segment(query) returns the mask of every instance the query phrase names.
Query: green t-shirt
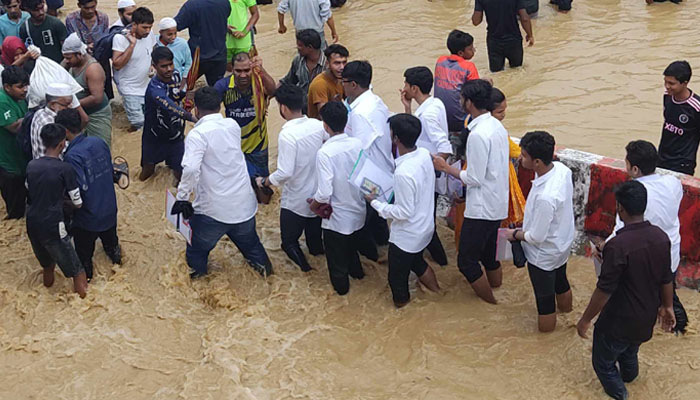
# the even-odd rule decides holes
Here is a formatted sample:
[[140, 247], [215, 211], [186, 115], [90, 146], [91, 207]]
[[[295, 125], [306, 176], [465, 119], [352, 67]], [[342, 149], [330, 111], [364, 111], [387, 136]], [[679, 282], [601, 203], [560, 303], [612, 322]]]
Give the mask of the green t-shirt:
[[28, 108], [26, 100], [22, 100], [18, 102], [13, 99], [6, 93], [4, 89], [0, 89], [0, 168], [10, 173], [24, 176], [27, 162], [21, 150], [14, 134], [13, 134], [5, 128], [20, 119], [24, 117]]
[[[257, 5], [256, 0], [229, 0], [231, 8], [231, 13], [227, 21], [227, 24], [233, 26], [236, 30], [243, 31], [249, 22], [249, 8]], [[250, 31], [246, 36], [240, 39], [235, 38], [233, 35], [227, 33], [226, 40], [226, 47], [229, 49], [240, 49], [249, 50], [252, 44]]]

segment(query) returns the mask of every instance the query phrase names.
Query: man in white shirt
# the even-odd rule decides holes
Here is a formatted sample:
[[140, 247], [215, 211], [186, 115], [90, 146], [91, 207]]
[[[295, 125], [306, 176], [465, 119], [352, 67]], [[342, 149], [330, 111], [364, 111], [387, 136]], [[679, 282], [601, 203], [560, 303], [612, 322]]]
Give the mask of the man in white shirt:
[[281, 245], [287, 256], [305, 272], [312, 270], [297, 240], [305, 232], [306, 243], [310, 253], [315, 256], [323, 253], [323, 245], [321, 235], [321, 218], [312, 212], [307, 201], [316, 191], [316, 155], [321, 146], [326, 135], [323, 125], [320, 121], [306, 117], [302, 112], [304, 105], [304, 92], [300, 87], [290, 84], [284, 84], [274, 93], [279, 105], [281, 115], [286, 121], [279, 134], [277, 170], [268, 177], [257, 177], [256, 182], [261, 188], [273, 185], [283, 188], [280, 204], [280, 219]]
[[[255, 215], [257, 211], [257, 201], [248, 174], [241, 146], [240, 126], [231, 119], [225, 118], [219, 113], [221, 98], [217, 91], [210, 87], [203, 87], [195, 93], [196, 116], [198, 121], [185, 139], [185, 151], [182, 163], [183, 171], [176, 198], [171, 214], [182, 214], [184, 218], [189, 220], [192, 231], [191, 245], [187, 244], [186, 255], [188, 264], [192, 270], [190, 276], [194, 278], [205, 275], [207, 271], [208, 255], [225, 233], [237, 247], [252, 268], [264, 276], [272, 274], [272, 265], [255, 229]], [[189, 202], [192, 191], [196, 193], [194, 204]]]
[[[647, 206], [643, 216], [645, 220], [662, 229], [669, 238], [671, 245], [671, 270], [674, 275], [674, 283], [673, 306], [677, 321], [674, 331], [684, 333], [688, 321], [687, 314], [675, 291], [675, 275], [680, 262], [680, 248], [681, 240], [680, 231], [679, 210], [683, 195], [683, 189], [681, 181], [673, 176], [655, 174], [658, 161], [658, 152], [652, 143], [642, 140], [630, 141], [626, 147], [626, 169], [629, 177], [638, 181], [643, 184], [647, 191]], [[625, 225], [617, 215], [616, 224], [612, 234], [607, 240], [611, 239]]]
[[429, 151], [416, 146], [416, 142], [421, 132], [421, 123], [419, 119], [409, 114], [396, 114], [389, 119], [392, 142], [396, 147], [399, 156], [396, 160], [396, 168], [394, 176], [394, 184], [395, 204], [389, 204], [375, 199], [375, 194], [365, 195], [373, 208], [384, 218], [393, 220], [390, 227], [389, 266], [388, 278], [395, 306], [399, 308], [405, 306], [410, 300], [408, 279], [412, 270], [426, 287], [433, 291], [439, 291], [439, 286], [433, 270], [425, 261], [422, 254], [430, 242], [435, 228], [433, 211], [434, 207], [434, 190], [435, 186], [434, 169]]
[[[445, 106], [441, 100], [430, 95], [433, 84], [433, 75], [430, 69], [426, 67], [415, 67], [407, 69], [404, 73], [404, 87], [401, 91], [401, 99], [406, 114], [411, 114], [411, 104], [414, 99], [419, 106], [414, 115], [419, 118], [421, 123], [421, 132], [417, 142], [417, 146], [427, 149], [431, 155], [447, 159], [452, 153], [452, 147], [448, 138], [448, 126]], [[447, 265], [447, 256], [435, 228], [432, 239], [427, 248], [433, 259], [441, 266]], [[434, 202], [437, 203], [438, 191], [436, 186]]]
[[560, 162], [553, 162], [555, 140], [548, 132], [534, 131], [526, 134], [521, 140], [521, 166], [534, 171], [536, 175], [527, 199], [522, 229], [511, 229], [506, 232], [506, 237], [512, 241], [522, 241], [523, 250], [528, 261], [528, 272], [534, 289], [538, 314], [538, 327], [540, 332], [552, 332], [556, 326], [556, 308], [565, 313], [572, 311], [572, 294], [566, 273], [567, 264], [575, 234], [573, 206], [573, 184], [571, 170]]
[[112, 62], [114, 70], [114, 80], [122, 97], [125, 111], [130, 124], [129, 132], [136, 131], [144, 125], [144, 115], [145, 93], [150, 80], [149, 73], [151, 65], [151, 54], [158, 38], [151, 30], [154, 20], [152, 12], [144, 7], [139, 7], [132, 13], [132, 24], [130, 30], [123, 34], [114, 35], [112, 46], [113, 53]]
[[[325, 130], [331, 137], [323, 145], [317, 154], [316, 167], [318, 187], [310, 207], [314, 212], [323, 215], [322, 223], [323, 239], [330, 280], [333, 287], [339, 295], [345, 295], [349, 290], [349, 278], [362, 279], [364, 274], [358, 253], [368, 241], [363, 240], [362, 229], [365, 223], [366, 204], [359, 189], [347, 180], [362, 149], [360, 140], [343, 133], [347, 122], [348, 112], [342, 102], [332, 101], [327, 103], [321, 108], [320, 113]], [[374, 261], [378, 258], [374, 246]]]
[[[374, 94], [370, 88], [372, 77], [372, 67], [367, 61], [351, 61], [344, 67], [342, 74], [342, 86], [348, 102], [350, 111], [345, 133], [349, 136], [357, 138], [362, 142], [363, 151], [375, 165], [393, 175], [394, 169], [394, 158], [392, 154], [392, 144], [388, 124], [389, 110], [381, 98]], [[372, 237], [378, 246], [388, 244], [389, 231], [386, 221], [377, 215], [376, 210], [367, 205], [366, 234]]]
[[[440, 157], [432, 157], [436, 170], [448, 173], [463, 182], [466, 188], [464, 223], [461, 231], [458, 258], [458, 267], [478, 296], [489, 303], [497, 304], [491, 287], [499, 287], [502, 282], [502, 271], [496, 259], [496, 252], [498, 231], [501, 221], [508, 216], [509, 178], [509, 152], [508, 133], [499, 121], [490, 114], [492, 87], [486, 80], [472, 80], [464, 83], [462, 89], [462, 98], [466, 112], [473, 118], [468, 125], [470, 132], [467, 140], [466, 153], [467, 168], [463, 171], [449, 165]], [[486, 278], [483, 274], [480, 261], [486, 271]]]

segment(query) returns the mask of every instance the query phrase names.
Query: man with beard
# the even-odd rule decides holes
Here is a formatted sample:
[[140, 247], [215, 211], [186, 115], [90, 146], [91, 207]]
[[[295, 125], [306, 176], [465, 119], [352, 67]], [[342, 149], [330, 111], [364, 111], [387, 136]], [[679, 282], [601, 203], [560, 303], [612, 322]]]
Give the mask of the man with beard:
[[19, 29], [30, 16], [30, 14], [21, 10], [19, 0], [2, 0], [2, 4], [7, 14], [0, 16], [0, 44], [7, 36], [19, 36]]
[[45, 8], [46, 4], [44, 0], [23, 0], [22, 7], [32, 16], [20, 28], [20, 32], [19, 36], [25, 43], [29, 40], [30, 44], [33, 44], [40, 48], [42, 56], [48, 57], [59, 64], [63, 59], [61, 49], [62, 44], [67, 36], [67, 31], [65, 25], [57, 18], [51, 15], [47, 15]]
[[310, 83], [314, 78], [322, 73], [326, 65], [326, 58], [321, 48], [321, 40], [319, 34], [312, 29], [297, 31], [296, 36], [297, 42], [296, 42], [298, 53], [292, 61], [291, 66], [287, 74], [279, 80], [280, 85], [285, 84], [290, 84], [298, 86], [302, 89], [304, 96], [304, 105], [306, 106], [306, 97]]
[[[218, 81], [214, 86], [221, 96], [225, 109], [226, 117], [231, 118], [237, 122], [241, 129], [241, 148], [244, 153], [248, 171], [250, 176], [269, 176], [268, 159], [267, 115], [261, 105], [266, 103], [268, 98], [274, 94], [276, 89], [275, 81], [265, 70], [262, 65], [262, 60], [258, 57], [251, 59], [248, 53], [238, 53], [232, 58], [233, 74]], [[252, 83], [254, 70], [258, 71], [262, 79], [263, 89], [259, 92]]]
[[348, 60], [349, 52], [345, 47], [339, 44], [332, 44], [324, 52], [326, 60], [326, 70], [322, 73], [315, 77], [309, 86], [308, 93], [308, 111], [307, 115], [311, 118], [315, 118], [320, 119], [320, 109], [327, 103], [331, 101], [341, 101], [344, 97], [342, 82], [342, 72]]
[[151, 80], [146, 91], [145, 102], [145, 110], [146, 116], [142, 138], [142, 153], [141, 162], [142, 170], [138, 178], [143, 181], [153, 175], [156, 164], [165, 161], [166, 165], [172, 169], [179, 182], [182, 174], [182, 168], [181, 164], [184, 153], [184, 120], [195, 122], [198, 121], [193, 115], [182, 108], [181, 103], [185, 96], [184, 83], [178, 72], [174, 69], [173, 54], [167, 47], [157, 47], [152, 53], [152, 64], [157, 74]]
[[132, 23], [132, 17], [133, 13], [137, 7], [133, 0], [119, 0], [117, 3], [117, 8], [119, 19], [110, 26], [110, 30], [113, 27], [125, 27]]

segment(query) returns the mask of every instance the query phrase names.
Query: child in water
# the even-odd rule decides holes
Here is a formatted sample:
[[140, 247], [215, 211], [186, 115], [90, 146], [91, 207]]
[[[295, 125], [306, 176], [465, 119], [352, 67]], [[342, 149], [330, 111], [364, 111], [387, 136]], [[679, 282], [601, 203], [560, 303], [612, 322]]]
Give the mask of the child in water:
[[160, 47], [164, 46], [168, 48], [172, 51], [174, 57], [173, 61], [175, 69], [178, 71], [183, 81], [185, 81], [193, 62], [191, 52], [189, 46], [186, 41], [182, 38], [177, 37], [177, 22], [172, 18], [162, 18], [158, 25], [160, 36], [156, 46]]

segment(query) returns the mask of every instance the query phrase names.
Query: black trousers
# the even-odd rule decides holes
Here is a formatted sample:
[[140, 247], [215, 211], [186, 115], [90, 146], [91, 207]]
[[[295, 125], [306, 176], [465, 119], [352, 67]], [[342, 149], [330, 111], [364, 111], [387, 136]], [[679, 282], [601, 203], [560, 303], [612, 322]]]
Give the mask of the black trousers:
[[349, 289], [349, 276], [358, 279], [362, 279], [364, 275], [358, 252], [361, 241], [361, 231], [357, 231], [350, 235], [345, 235], [331, 230], [323, 229], [323, 241], [327, 262], [330, 280], [335, 291], [340, 295], [344, 295], [348, 293]]
[[411, 253], [402, 250], [394, 244], [390, 242], [388, 254], [388, 261], [389, 265], [388, 272], [388, 279], [391, 290], [394, 303], [398, 305], [407, 303], [410, 299], [410, 295], [408, 281], [411, 270], [420, 278], [429, 267], [423, 257], [423, 252]]
[[296, 263], [303, 271], [307, 271], [311, 269], [298, 241], [302, 233], [305, 233], [306, 243], [311, 255], [322, 255], [324, 251], [321, 230], [321, 217], [302, 217], [287, 209], [280, 208], [280, 216], [281, 246], [290, 259]]
[[1, 168], [0, 169], [0, 193], [6, 205], [7, 219], [19, 219], [25, 216], [25, 207], [27, 195], [25, 184], [25, 177], [12, 174]]
[[365, 235], [372, 239], [377, 246], [383, 246], [388, 244], [389, 236], [390, 234], [388, 224], [386, 220], [378, 215], [377, 211], [368, 203], [366, 205], [366, 217], [365, 224], [363, 228]]
[[458, 267], [470, 284], [479, 279], [483, 274], [480, 264], [481, 263], [487, 271], [497, 270], [500, 266], [496, 259], [498, 229], [502, 221], [493, 221], [477, 219], [465, 218], [462, 227], [460, 238], [458, 254]]
[[92, 279], [93, 271], [93, 264], [92, 259], [95, 248], [95, 243], [98, 238], [101, 240], [105, 252], [111, 257], [117, 250], [119, 246], [119, 242], [117, 234], [117, 225], [103, 232], [94, 232], [85, 230], [74, 226], [71, 230], [73, 236], [75, 248], [78, 256], [85, 269], [87, 277]]
[[489, 67], [492, 72], [497, 72], [504, 69], [505, 61], [506, 57], [508, 60], [511, 68], [522, 66], [524, 54], [522, 40], [520, 39], [504, 41], [491, 39], [487, 39], [487, 49], [489, 61]]
[[223, 59], [221, 60], [200, 60], [199, 71], [199, 76], [205, 75], [206, 80], [208, 86], [213, 86], [218, 80], [222, 79], [226, 71], [227, 59]]
[[[434, 233], [431, 240], [426, 249], [428, 250], [433, 260], [442, 266], [446, 266], [448, 262], [446, 253], [438, 235], [437, 230], [437, 225], [436, 223]], [[434, 219], [436, 219], [436, 210], [438, 197], [438, 193], [435, 193], [434, 214]]]
[[673, 294], [673, 306], [674, 312], [676, 319], [676, 326], [674, 327], [674, 331], [677, 332], [685, 333], [688, 322], [688, 318], [687, 313], [676, 292], [676, 278], [675, 280], [676, 273], [674, 273], [673, 286], [674, 289]]

